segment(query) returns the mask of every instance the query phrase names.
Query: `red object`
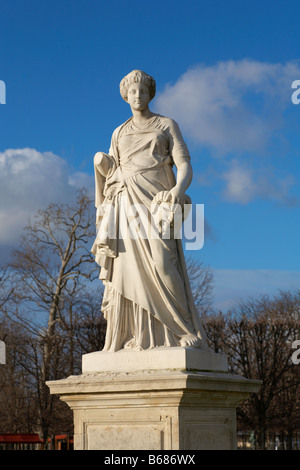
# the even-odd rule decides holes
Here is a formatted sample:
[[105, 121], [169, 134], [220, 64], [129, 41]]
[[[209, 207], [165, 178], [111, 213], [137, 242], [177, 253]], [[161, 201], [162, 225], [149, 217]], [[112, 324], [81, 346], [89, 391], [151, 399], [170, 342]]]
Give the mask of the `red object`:
[[40, 438], [38, 434], [0, 434], [0, 443], [24, 443], [33, 444], [40, 443], [40, 445], [43, 441]]

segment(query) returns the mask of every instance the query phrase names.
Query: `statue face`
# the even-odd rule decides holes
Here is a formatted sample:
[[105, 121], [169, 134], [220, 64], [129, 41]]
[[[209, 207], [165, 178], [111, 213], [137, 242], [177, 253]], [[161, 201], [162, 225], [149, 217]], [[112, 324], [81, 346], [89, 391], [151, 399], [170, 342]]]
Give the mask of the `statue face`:
[[135, 83], [131, 85], [130, 86], [128, 90], [128, 97], [127, 99], [132, 109], [142, 111], [147, 108], [150, 101], [150, 95], [148, 87], [144, 84], [139, 82], [140, 83]]

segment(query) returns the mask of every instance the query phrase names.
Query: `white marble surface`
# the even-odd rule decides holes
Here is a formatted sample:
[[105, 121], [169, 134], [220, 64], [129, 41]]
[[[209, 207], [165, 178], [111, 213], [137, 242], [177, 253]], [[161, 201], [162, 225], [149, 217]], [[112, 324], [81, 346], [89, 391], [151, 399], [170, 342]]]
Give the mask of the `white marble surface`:
[[219, 371], [227, 372], [228, 368], [227, 359], [224, 354], [218, 354], [209, 350], [203, 350], [195, 348], [170, 347], [158, 347], [145, 351], [123, 350], [115, 352], [95, 352], [83, 355], [82, 360], [82, 373], [93, 372], [114, 372], [119, 371], [130, 372], [146, 370], [186, 370]]
[[236, 407], [259, 389], [259, 382], [226, 373], [166, 370], [130, 372], [101, 372], [87, 373], [62, 380], [48, 382], [51, 392], [59, 395], [62, 401], [66, 402], [74, 412], [74, 450], [232, 450], [236, 448]]
[[98, 150], [94, 158], [95, 184], [95, 196], [97, 235], [91, 250], [100, 269], [100, 277], [105, 287], [102, 305], [102, 310], [107, 321], [107, 327], [104, 351], [117, 351], [128, 348], [145, 350], [154, 346], [207, 348], [206, 335], [195, 304], [189, 282], [181, 239], [174, 236], [182, 224], [182, 217], [177, 217], [190, 199], [186, 192], [191, 184], [193, 173], [189, 151], [177, 123], [173, 119], [150, 112], [149, 104], [154, 96], [156, 86], [154, 78], [140, 70], [134, 70], [123, 78], [120, 84], [121, 97], [129, 104], [132, 116], [113, 131], [108, 154]]

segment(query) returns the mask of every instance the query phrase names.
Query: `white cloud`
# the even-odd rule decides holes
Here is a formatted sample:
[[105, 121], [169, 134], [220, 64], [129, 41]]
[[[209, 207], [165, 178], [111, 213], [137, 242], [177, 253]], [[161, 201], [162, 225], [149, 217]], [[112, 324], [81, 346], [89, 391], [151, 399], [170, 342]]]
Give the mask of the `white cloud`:
[[40, 152], [31, 148], [22, 149], [8, 149], [0, 153], [0, 244], [12, 244], [16, 242], [22, 229], [27, 222], [29, 216], [33, 215], [36, 211], [47, 206], [53, 202], [71, 202], [74, 197], [77, 188], [85, 186], [90, 187], [93, 191], [94, 185], [94, 178], [84, 173], [74, 173], [65, 160], [51, 152]]
[[270, 199], [290, 205], [293, 205], [295, 202], [294, 198], [289, 195], [290, 188], [295, 184], [295, 180], [292, 175], [282, 176], [283, 175], [277, 176], [272, 172], [270, 168], [262, 168], [258, 169], [250, 168], [244, 164], [235, 161], [230, 163], [230, 168], [222, 173], [222, 178], [225, 182], [225, 188], [223, 194], [228, 201], [246, 204], [257, 198], [266, 199]]
[[81, 187], [88, 189], [91, 193], [92, 198], [94, 195], [94, 176], [92, 176], [84, 172], [78, 171], [74, 173], [69, 175], [68, 180], [68, 184], [76, 188]]
[[[176, 120], [179, 124], [185, 138], [189, 138], [201, 149], [208, 149], [213, 157], [220, 157], [214, 166], [218, 165], [218, 170], [209, 174], [210, 182], [219, 183], [221, 179], [226, 186], [223, 193], [227, 200], [245, 204], [257, 198], [266, 198], [290, 203], [289, 191], [295, 182], [293, 176], [286, 171], [284, 175], [272, 167], [267, 157], [276, 155], [279, 150], [279, 142], [286, 142], [282, 135], [285, 124], [285, 110], [291, 106], [292, 83], [300, 74], [300, 64], [294, 61], [283, 64], [274, 64], [245, 59], [238, 61], [227, 61], [208, 66], [200, 64], [184, 73], [175, 83], [169, 85], [156, 97], [155, 110]], [[201, 167], [202, 176], [207, 169]], [[197, 180], [201, 181], [201, 175]]]
[[223, 176], [226, 181], [226, 185], [225, 194], [228, 199], [235, 202], [248, 203], [253, 197], [257, 189], [256, 185], [253, 180], [253, 176], [252, 171], [238, 166], [233, 166], [230, 170], [226, 172]]
[[245, 152], [262, 151], [268, 143], [274, 132], [281, 124], [282, 110], [291, 105], [291, 85], [294, 79], [300, 76], [300, 65], [295, 62], [289, 62], [285, 64], [273, 64], [244, 59], [245, 60], [220, 62], [215, 65], [209, 66], [199, 65], [187, 71], [173, 84], [169, 84], [156, 98], [155, 107], [156, 111], [173, 118], [179, 123], [185, 135], [189, 136], [197, 143], [210, 148], [218, 155], [224, 155], [230, 152]]

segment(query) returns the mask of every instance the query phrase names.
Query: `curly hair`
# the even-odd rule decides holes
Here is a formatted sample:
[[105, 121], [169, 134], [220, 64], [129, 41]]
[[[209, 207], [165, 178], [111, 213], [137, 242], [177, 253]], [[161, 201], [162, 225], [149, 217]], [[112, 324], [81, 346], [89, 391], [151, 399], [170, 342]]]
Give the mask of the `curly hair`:
[[128, 74], [121, 80], [120, 85], [120, 92], [123, 99], [128, 103], [128, 89], [131, 84], [140, 82], [144, 84], [148, 87], [150, 95], [150, 101], [154, 98], [156, 91], [156, 83], [153, 77], [140, 70], [134, 70]]

